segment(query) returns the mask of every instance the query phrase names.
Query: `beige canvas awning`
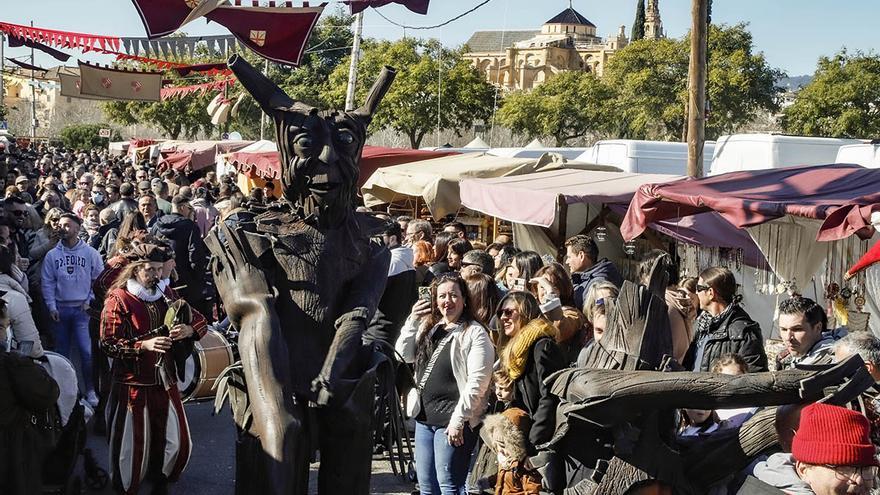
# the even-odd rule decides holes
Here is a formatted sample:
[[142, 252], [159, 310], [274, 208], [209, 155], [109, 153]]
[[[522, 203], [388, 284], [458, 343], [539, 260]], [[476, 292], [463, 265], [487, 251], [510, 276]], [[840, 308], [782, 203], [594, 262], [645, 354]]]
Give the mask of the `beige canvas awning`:
[[542, 171], [566, 168], [586, 168], [613, 171], [618, 169], [613, 168], [569, 162], [560, 155], [549, 153], [537, 158], [514, 158], [493, 156], [485, 153], [471, 153], [416, 162], [379, 169], [370, 177], [361, 189], [365, 205], [369, 207], [394, 202], [410, 197], [421, 197], [425, 202], [432, 215], [437, 218], [456, 213], [461, 206], [459, 183], [463, 179], [485, 178], [520, 175]]

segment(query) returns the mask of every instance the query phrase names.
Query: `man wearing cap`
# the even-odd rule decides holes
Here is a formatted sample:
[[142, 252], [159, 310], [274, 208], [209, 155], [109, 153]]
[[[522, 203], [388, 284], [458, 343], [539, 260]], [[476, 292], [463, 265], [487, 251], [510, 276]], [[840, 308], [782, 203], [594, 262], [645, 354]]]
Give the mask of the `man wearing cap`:
[[[862, 414], [842, 407], [815, 402], [801, 410], [799, 426], [791, 443], [791, 453], [777, 453], [757, 465], [753, 475], [763, 483], [762, 491], [756, 490], [754, 485], [747, 484], [739, 493], [776, 493], [825, 495], [848, 494], [867, 494], [876, 486], [878, 470], [875, 449], [869, 438], [870, 430], [868, 421]], [[780, 492], [769, 491], [769, 487], [776, 487]]]
[[34, 203], [34, 199], [28, 191], [30, 187], [30, 181], [25, 175], [21, 175], [16, 178], [15, 185], [19, 192], [19, 196], [26, 202], [31, 204]]
[[46, 305], [54, 325], [54, 331], [57, 351], [66, 357], [71, 357], [71, 345], [75, 344], [79, 352], [84, 380], [84, 392], [88, 401], [92, 406], [96, 406], [98, 401], [93, 382], [91, 342], [88, 326], [89, 317], [86, 312], [93, 297], [91, 286], [103, 269], [103, 262], [98, 252], [89, 246], [79, 238], [82, 220], [73, 214], [67, 213], [62, 215], [58, 223], [61, 234], [61, 239], [56, 246], [48, 252], [43, 260], [41, 286]]
[[186, 356], [191, 350], [192, 343], [205, 334], [207, 326], [202, 315], [186, 306], [178, 308], [178, 296], [162, 280], [163, 265], [170, 258], [166, 248], [153, 244], [139, 244], [130, 253], [131, 264], [126, 265], [109, 291], [101, 314], [100, 347], [113, 360], [111, 392], [107, 410], [108, 421], [112, 482], [118, 493], [135, 494], [145, 480], [153, 484], [153, 493], [167, 493], [167, 484], [178, 479], [188, 463], [191, 451], [191, 443], [185, 413], [177, 386], [175, 356]]
[[151, 230], [152, 235], [161, 235], [170, 241], [174, 256], [178, 277], [175, 286], [183, 286], [178, 290], [183, 298], [206, 315], [210, 314], [210, 308], [205, 306], [204, 281], [208, 268], [208, 253], [198, 226], [191, 218], [193, 211], [192, 207], [184, 196], [178, 195], [172, 199], [172, 212], [159, 218]]

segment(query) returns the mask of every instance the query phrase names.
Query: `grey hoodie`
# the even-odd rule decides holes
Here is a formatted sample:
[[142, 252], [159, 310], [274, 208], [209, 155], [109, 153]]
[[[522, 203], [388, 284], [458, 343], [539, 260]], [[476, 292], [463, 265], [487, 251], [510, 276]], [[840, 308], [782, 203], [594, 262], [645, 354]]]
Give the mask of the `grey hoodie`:
[[795, 461], [791, 454], [787, 453], [777, 453], [772, 455], [764, 462], [759, 463], [754, 470], [754, 476], [760, 480], [783, 491], [787, 494], [794, 495], [814, 495], [814, 492], [809, 485], [798, 477], [795, 468]]

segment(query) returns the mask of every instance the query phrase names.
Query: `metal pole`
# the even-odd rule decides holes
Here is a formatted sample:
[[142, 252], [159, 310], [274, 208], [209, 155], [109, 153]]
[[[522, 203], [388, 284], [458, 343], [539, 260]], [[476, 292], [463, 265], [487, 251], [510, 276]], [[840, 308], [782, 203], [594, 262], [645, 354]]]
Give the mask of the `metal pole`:
[[[32, 101], [31, 105], [32, 113], [32, 140], [36, 138], [37, 121], [36, 110], [36, 90], [35, 73], [33, 68], [31, 68], [31, 85]], [[35, 65], [35, 60], [34, 49], [35, 48], [31, 47], [31, 66]], [[31, 27], [33, 27], [33, 21], [30, 22]]]
[[357, 82], [357, 69], [360, 53], [360, 46], [363, 22], [363, 11], [355, 15], [353, 46], [352, 44], [351, 58], [346, 96], [346, 102], [345, 106], [346, 110], [353, 110], [355, 107], [355, 93]]
[[[267, 117], [266, 113], [261, 110], [260, 133], [260, 140], [264, 140], [264, 130]], [[268, 77], [269, 62], [267, 58], [265, 61], [263, 74]]]
[[708, 28], [707, 24], [708, 8], [708, 0], [692, 0], [692, 18], [688, 94], [688, 130], [687, 134], [688, 154], [687, 174], [692, 177], [698, 177], [702, 175], [703, 161], [703, 151], [705, 139], [705, 112], [707, 69], [706, 60]]
[[[4, 52], [5, 38], [5, 34], [0, 31], [0, 73], [5, 73], [5, 56]], [[2, 75], [0, 75], [0, 107], [4, 106], [5, 98], [5, 83], [3, 79]]]

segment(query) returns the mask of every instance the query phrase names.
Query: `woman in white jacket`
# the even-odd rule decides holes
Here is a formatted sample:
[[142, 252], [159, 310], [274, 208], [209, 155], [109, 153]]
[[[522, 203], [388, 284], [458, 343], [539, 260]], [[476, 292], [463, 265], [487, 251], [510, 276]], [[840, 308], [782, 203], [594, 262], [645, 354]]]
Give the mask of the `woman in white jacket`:
[[470, 458], [476, 442], [474, 430], [481, 422], [488, 403], [495, 351], [486, 329], [474, 319], [467, 305], [467, 285], [457, 274], [444, 274], [433, 281], [431, 288], [431, 300], [418, 300], [404, 325], [396, 344], [396, 349], [408, 363], [415, 363], [416, 381], [420, 390], [416, 415], [415, 457], [419, 488], [422, 495], [458, 494], [465, 487]]
[[6, 246], [0, 246], [0, 291], [4, 292], [2, 298], [6, 301], [11, 330], [9, 334], [14, 342], [10, 348], [15, 348], [25, 342], [33, 342], [29, 356], [35, 358], [42, 357], [44, 352], [38, 331], [33, 319], [30, 306], [31, 300], [25, 287], [17, 281], [14, 275], [20, 272], [15, 264], [15, 253]]

